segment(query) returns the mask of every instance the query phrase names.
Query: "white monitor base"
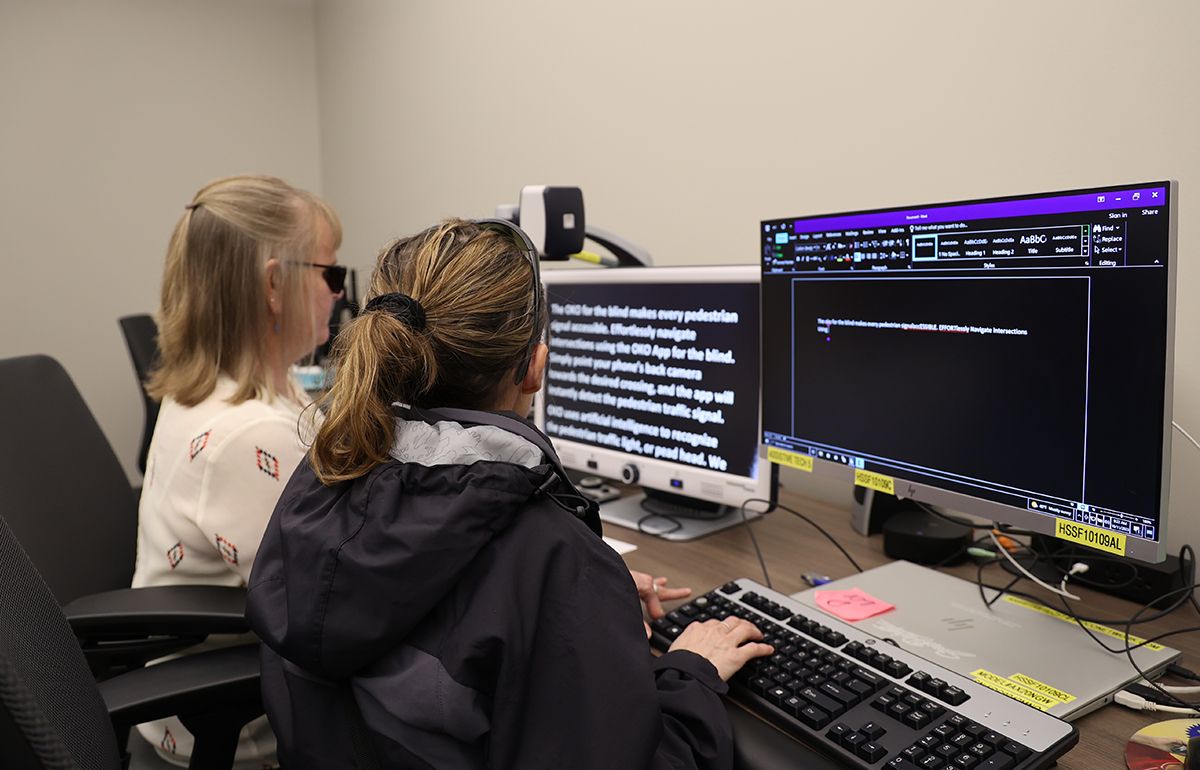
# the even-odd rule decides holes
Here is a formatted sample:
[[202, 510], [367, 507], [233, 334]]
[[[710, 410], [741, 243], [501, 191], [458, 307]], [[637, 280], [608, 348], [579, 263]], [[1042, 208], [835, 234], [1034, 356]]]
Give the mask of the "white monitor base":
[[[645, 494], [638, 492], [599, 505], [599, 516], [603, 522], [654, 535], [670, 541], [689, 541], [742, 523], [743, 519], [738, 507], [723, 506], [724, 515], [711, 519], [700, 519], [654, 515], [640, 506]], [[745, 520], [752, 521], [762, 515], [747, 508]]]

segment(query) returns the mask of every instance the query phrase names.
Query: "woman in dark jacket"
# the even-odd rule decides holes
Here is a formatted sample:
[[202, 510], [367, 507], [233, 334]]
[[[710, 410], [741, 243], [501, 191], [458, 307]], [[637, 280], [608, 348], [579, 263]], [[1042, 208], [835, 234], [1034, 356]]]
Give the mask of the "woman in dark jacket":
[[617, 554], [601, 541], [596, 510], [572, 488], [547, 438], [522, 419], [541, 384], [548, 349], [540, 342], [545, 312], [536, 259], [523, 233], [509, 223], [452, 220], [393, 244], [380, 255], [365, 312], [339, 336], [337, 376], [326, 401], [327, 415], [312, 447], [281, 497], [254, 565], [247, 612], [264, 643], [263, 686], [268, 715], [278, 736], [281, 762], [287, 768], [352, 768], [371, 761], [396, 768], [725, 768], [733, 761], [730, 727], [719, 697], [727, 679], [749, 659], [773, 652], [752, 624], [733, 617], [690, 624], [663, 657], [655, 659], [648, 650], [636, 585]]

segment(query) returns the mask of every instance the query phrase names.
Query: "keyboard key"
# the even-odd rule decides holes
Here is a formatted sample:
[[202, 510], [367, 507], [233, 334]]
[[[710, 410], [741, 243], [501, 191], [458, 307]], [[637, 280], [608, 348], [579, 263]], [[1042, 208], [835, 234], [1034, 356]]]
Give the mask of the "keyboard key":
[[970, 696], [960, 688], [953, 686], [947, 686], [942, 691], [940, 698], [950, 704], [956, 706], [966, 702]]
[[921, 770], [920, 766], [903, 757], [896, 757], [885, 766], [890, 770]]
[[[932, 734], [937, 736], [945, 740], [949, 740], [957, 732], [955, 728], [948, 724], [941, 724], [933, 730]], [[967, 743], [974, 741], [969, 736]]]
[[858, 746], [867, 742], [867, 737], [857, 732], [852, 732], [842, 737], [842, 745], [847, 749], [853, 753]]
[[917, 765], [924, 770], [939, 770], [947, 765], [941, 757], [930, 753], [918, 761]]
[[958, 753], [958, 748], [948, 743], [942, 743], [934, 749], [934, 753], [946, 759], [948, 759], [954, 756]]
[[846, 688], [831, 682], [827, 682], [818, 688], [819, 691], [841, 702], [848, 707], [857, 704], [861, 699], [860, 695]]
[[875, 741], [887, 733], [885, 728], [881, 725], [873, 721], [870, 721], [861, 726], [858, 731], [868, 737], [870, 740]]
[[810, 705], [803, 709], [799, 715], [799, 719], [810, 728], [819, 729], [825, 726], [831, 720], [831, 716], [824, 711], [814, 706]]
[[733, 594], [738, 592], [739, 588], [738, 584], [734, 581], [730, 581], [722, 586], [720, 590], [726, 594]]
[[886, 673], [896, 678], [901, 678], [908, 675], [912, 670], [909, 666], [900, 661], [893, 660], [884, 666], [882, 670]]
[[826, 733], [826, 737], [840, 746], [841, 740], [845, 735], [855, 731], [846, 724], [840, 722], [833, 724]]
[[969, 746], [968, 751], [969, 751], [982, 759], [989, 757], [994, 753], [992, 747], [980, 742], [978, 742]]
[[877, 690], [884, 686], [886, 682], [883, 678], [872, 673], [861, 667], [856, 666], [849, 671], [857, 679], [871, 686], [872, 690]]
[[781, 707], [790, 714], [795, 717], [799, 717], [800, 713], [808, 705], [806, 701], [800, 698], [795, 695], [791, 695], [782, 702]]
[[873, 742], [867, 742], [857, 747], [856, 753], [862, 758], [871, 763], [877, 762], [887, 755], [887, 750], [882, 746]]
[[990, 731], [985, 733], [979, 738], [980, 742], [984, 743], [994, 748], [998, 748], [1002, 745], [1007, 742], [1006, 738], [995, 732]]
[[965, 770], [971, 770], [976, 767], [981, 760], [977, 757], [969, 753], [962, 753], [955, 756], [951, 763], [953, 768]]
[[1009, 741], [1000, 747], [1002, 751], [1011, 756], [1018, 762], [1028, 757], [1031, 753], [1029, 749], [1015, 742]]
[[930, 723], [931, 717], [924, 711], [917, 709], [913, 709], [904, 714], [902, 720], [904, 724], [914, 729], [922, 729]]
[[801, 691], [798, 695], [829, 714], [835, 717], [845, 712], [846, 708], [842, 703], [827, 696], [812, 687], [808, 687]]
[[927, 753], [925, 749], [919, 746], [915, 745], [902, 751], [901, 755], [915, 762], [925, 755]]

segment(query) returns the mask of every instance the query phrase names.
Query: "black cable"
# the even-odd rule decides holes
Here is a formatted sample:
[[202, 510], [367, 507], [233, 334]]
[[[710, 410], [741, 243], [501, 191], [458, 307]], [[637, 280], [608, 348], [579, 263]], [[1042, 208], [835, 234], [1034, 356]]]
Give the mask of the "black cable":
[[[847, 559], [855, 568], [859, 572], [863, 572], [863, 569], [845, 549], [842, 545], [837, 542], [827, 531], [815, 522], [806, 516], [786, 506], [779, 503], [775, 503], [775, 507], [786, 511], [808, 523], [816, 529], [830, 541]], [[771, 503], [771, 501], [757, 498], [752, 498], [745, 503], [756, 502]]]
[[[977, 571], [976, 581], [980, 591], [981, 600], [989, 607], [1000, 598], [1000, 593], [990, 601], [984, 598], [983, 588], [1022, 597], [1046, 606], [1043, 599], [1035, 595], [1010, 589], [1018, 581], [1012, 581], [1004, 588], [981, 582], [983, 568], [999, 561], [983, 562]], [[1182, 582], [1186, 583], [1191, 581], [1195, 565], [1195, 553], [1190, 545], [1184, 544], [1179, 551], [1180, 568], [1179, 573]], [[1191, 593], [1182, 595], [1171, 605], [1137, 621], [1137, 624], [1151, 622], [1159, 619], [1176, 610], [1189, 600], [1200, 614], [1200, 605]], [[1099, 618], [1077, 615], [1080, 620], [1105, 625], [1122, 625], [1128, 622], [1126, 618]], [[1047, 556], [1025, 547], [1034, 557], [1034, 565]], [[1160, 601], [1172, 592], [1152, 599], [1151, 604]]]
[[[670, 534], [682, 529], [683, 525], [679, 520], [669, 515], [651, 511], [644, 516], [637, 520], [636, 525], [638, 531], [644, 534], [659, 536]], [[651, 531], [644, 528], [642, 524], [653, 518], [662, 518], [675, 525], [671, 529], [659, 531]]]
[[[768, 572], [764, 557], [757, 541], [754, 530], [746, 513], [746, 506], [752, 502], [762, 502], [762, 500], [757, 498], [751, 498], [744, 501], [739, 508], [743, 524], [746, 530], [749, 535], [762, 570], [765, 584], [768, 588], [773, 588]], [[766, 501], [770, 506], [770, 501]]]
[[928, 505], [920, 501], [908, 499], [923, 510], [931, 515], [969, 529], [996, 530], [1006, 535], [1017, 535], [1030, 536], [1037, 534], [1031, 531], [1014, 528], [1006, 524], [995, 522], [988, 524], [979, 524], [945, 514], [934, 509]]

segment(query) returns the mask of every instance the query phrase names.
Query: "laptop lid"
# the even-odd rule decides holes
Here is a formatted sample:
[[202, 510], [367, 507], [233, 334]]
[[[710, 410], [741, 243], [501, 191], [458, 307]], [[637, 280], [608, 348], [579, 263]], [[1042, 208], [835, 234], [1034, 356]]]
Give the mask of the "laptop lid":
[[[1074, 719], [1110, 701], [1115, 692], [1140, 678], [1125, 655], [1106, 652], [1066, 613], [1011, 594], [1002, 596], [988, 608], [983, 604], [977, 584], [908, 562], [896, 561], [792, 596], [822, 614], [838, 616], [822, 608], [816, 600], [820, 591], [859, 589], [895, 608], [851, 624], [860, 630], [959, 673], [1026, 704], [1067, 720]], [[1152, 642], [1132, 652], [1136, 663], [1151, 677], [1181, 656], [1181, 652]], [[1088, 623], [1088, 628], [1113, 649], [1124, 649], [1124, 630]], [[996, 592], [984, 589], [989, 600]], [[1143, 641], [1131, 635], [1131, 644]]]

